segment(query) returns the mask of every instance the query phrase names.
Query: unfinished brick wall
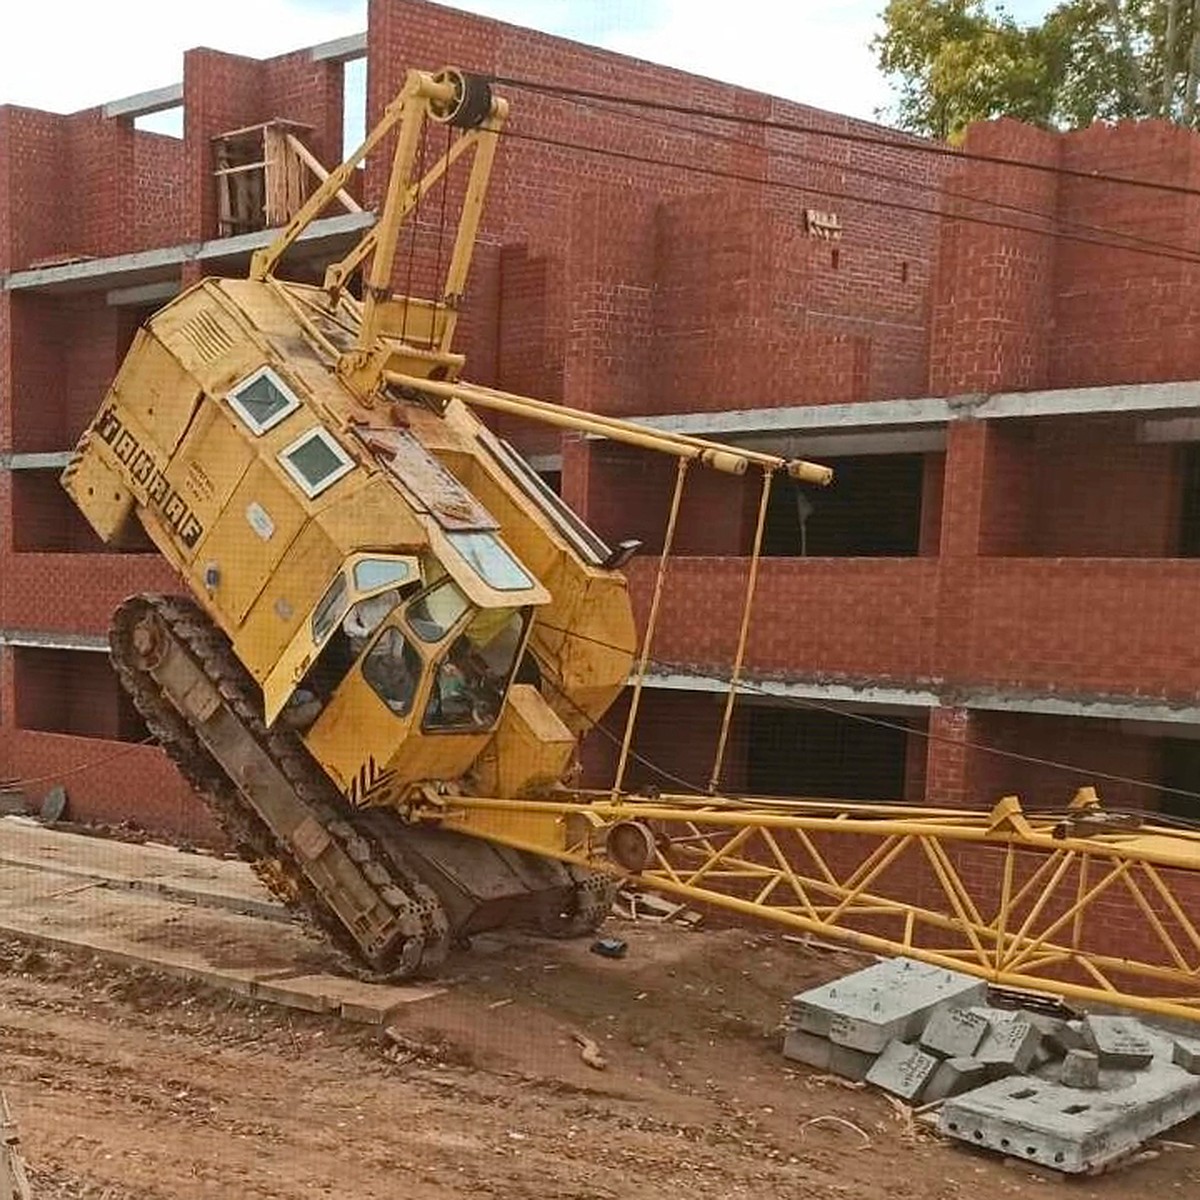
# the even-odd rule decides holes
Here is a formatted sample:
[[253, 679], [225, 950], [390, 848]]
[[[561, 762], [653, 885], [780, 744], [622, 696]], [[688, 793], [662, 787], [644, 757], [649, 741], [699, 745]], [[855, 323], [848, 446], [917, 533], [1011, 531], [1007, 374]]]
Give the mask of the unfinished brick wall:
[[[926, 341], [921, 322], [930, 298], [936, 219], [882, 210], [868, 202], [896, 184], [863, 177], [862, 170], [890, 173], [911, 187], [935, 186], [943, 171], [936, 159], [913, 160], [898, 148], [832, 145], [811, 133], [764, 133], [669, 117], [658, 119], [573, 104], [511, 88], [513, 136], [502, 144], [485, 219], [484, 237], [545, 261], [548, 283], [532, 304], [556, 303], [559, 330], [548, 329], [544, 349], [524, 351], [565, 374], [566, 401], [579, 406], [628, 413], [854, 399], [921, 393], [926, 375]], [[588, 88], [602, 78], [604, 90], [801, 124], [813, 130], [869, 127], [824, 113], [466, 14], [450, 14], [414, 0], [374, 0], [370, 7], [368, 119], [376, 118], [401, 84], [405, 68], [452, 61], [469, 69]], [[833, 245], [803, 235], [804, 209], [837, 209], [847, 233], [833, 266]], [[369, 164], [366, 194], [375, 202], [382, 195], [389, 157], [382, 153]], [[705, 174], [637, 160], [640, 156], [703, 166]], [[784, 187], [758, 186], [768, 165]], [[839, 191], [845, 198], [829, 200], [804, 187]], [[622, 158], [588, 153], [586, 145], [616, 151]], [[474, 341], [463, 339], [473, 363]]]

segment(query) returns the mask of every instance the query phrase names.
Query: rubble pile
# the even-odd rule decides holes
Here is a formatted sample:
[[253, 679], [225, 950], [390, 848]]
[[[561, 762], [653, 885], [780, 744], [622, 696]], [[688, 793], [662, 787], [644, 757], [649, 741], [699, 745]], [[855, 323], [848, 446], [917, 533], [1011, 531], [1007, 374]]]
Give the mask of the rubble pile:
[[1169, 1032], [1128, 1016], [1092, 1015], [1070, 1018], [989, 1005], [987, 983], [967, 975], [902, 958], [884, 961], [791, 999], [783, 1052], [788, 1059], [878, 1087], [911, 1105], [938, 1105], [937, 1129], [946, 1136], [1070, 1173], [1094, 1172], [1128, 1156], [1149, 1139], [1200, 1113], [1200, 1037]]

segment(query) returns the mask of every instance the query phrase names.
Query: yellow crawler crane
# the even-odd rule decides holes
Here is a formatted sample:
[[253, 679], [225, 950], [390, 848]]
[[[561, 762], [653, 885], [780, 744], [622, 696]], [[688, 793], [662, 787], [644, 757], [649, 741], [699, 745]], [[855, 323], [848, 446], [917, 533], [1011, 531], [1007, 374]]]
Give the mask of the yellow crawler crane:
[[[113, 616], [113, 663], [153, 733], [216, 813], [234, 842], [278, 893], [307, 910], [362, 972], [399, 977], [435, 968], [453, 940], [501, 923], [530, 920], [551, 934], [575, 935], [598, 927], [619, 878], [884, 953], [901, 952], [1007, 984], [1200, 1017], [1200, 835], [1121, 821], [1084, 795], [1060, 814], [1026, 814], [1010, 799], [992, 813], [722, 796], [720, 784], [727, 734], [741, 679], [770, 481], [779, 470], [810, 484], [830, 482], [825, 468], [648, 428], [460, 381], [463, 359], [450, 348], [506, 104], [483, 79], [451, 69], [412, 73], [363, 146], [331, 174], [242, 280], [206, 279], [167, 304], [140, 332], [62, 482], [103, 540], [126, 545], [141, 527], [180, 574], [190, 595], [130, 597]], [[692, 466], [763, 477], [738, 645], [707, 794], [638, 798], [622, 788], [681, 498]], [[633, 546], [606, 547], [473, 410], [499, 411], [675, 456], [679, 470], [641, 653], [621, 565]], [[283, 280], [275, 272], [288, 247], [346, 184], [353, 169], [394, 129], [398, 137], [380, 221], [317, 287]], [[392, 294], [400, 232], [429, 192], [447, 188], [450, 173], [464, 174], [444, 276], [432, 298]], [[634, 687], [613, 788], [597, 793], [570, 786], [579, 739], [630, 682]], [[423, 147], [430, 123], [447, 128], [447, 151], [425, 171]], [[362, 272], [361, 300], [348, 286]]]

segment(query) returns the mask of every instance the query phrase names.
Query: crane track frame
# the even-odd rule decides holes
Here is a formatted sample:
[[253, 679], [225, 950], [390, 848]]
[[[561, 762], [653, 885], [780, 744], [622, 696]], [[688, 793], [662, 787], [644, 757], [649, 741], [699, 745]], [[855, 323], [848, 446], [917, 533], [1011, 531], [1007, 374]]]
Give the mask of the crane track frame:
[[[343, 968], [362, 979], [397, 979], [433, 970], [444, 960], [450, 941], [448, 924], [436, 897], [424, 883], [402, 876], [362, 823], [342, 809], [336, 792], [293, 734], [263, 726], [252, 682], [223, 635], [188, 597], [132, 596], [115, 612], [110, 632], [110, 656], [120, 680], [150, 729], [189, 783], [197, 789], [232, 842], [272, 892], [291, 907], [302, 910], [328, 936]], [[273, 782], [277, 796], [274, 808], [263, 806], [262, 794]], [[222, 717], [227, 727], [218, 734], [210, 727]], [[241, 769], [231, 766], [231, 753], [242, 762]], [[164, 684], [164, 665], [175, 679]]]

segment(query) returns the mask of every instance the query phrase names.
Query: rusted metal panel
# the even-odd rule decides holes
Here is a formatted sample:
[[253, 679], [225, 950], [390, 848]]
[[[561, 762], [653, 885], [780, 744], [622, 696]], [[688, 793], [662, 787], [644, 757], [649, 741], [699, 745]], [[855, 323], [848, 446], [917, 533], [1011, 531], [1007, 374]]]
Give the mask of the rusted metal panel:
[[500, 525], [483, 505], [411, 434], [403, 430], [371, 427], [357, 430], [357, 435], [375, 457], [406, 489], [442, 528], [452, 531], [496, 530]]

